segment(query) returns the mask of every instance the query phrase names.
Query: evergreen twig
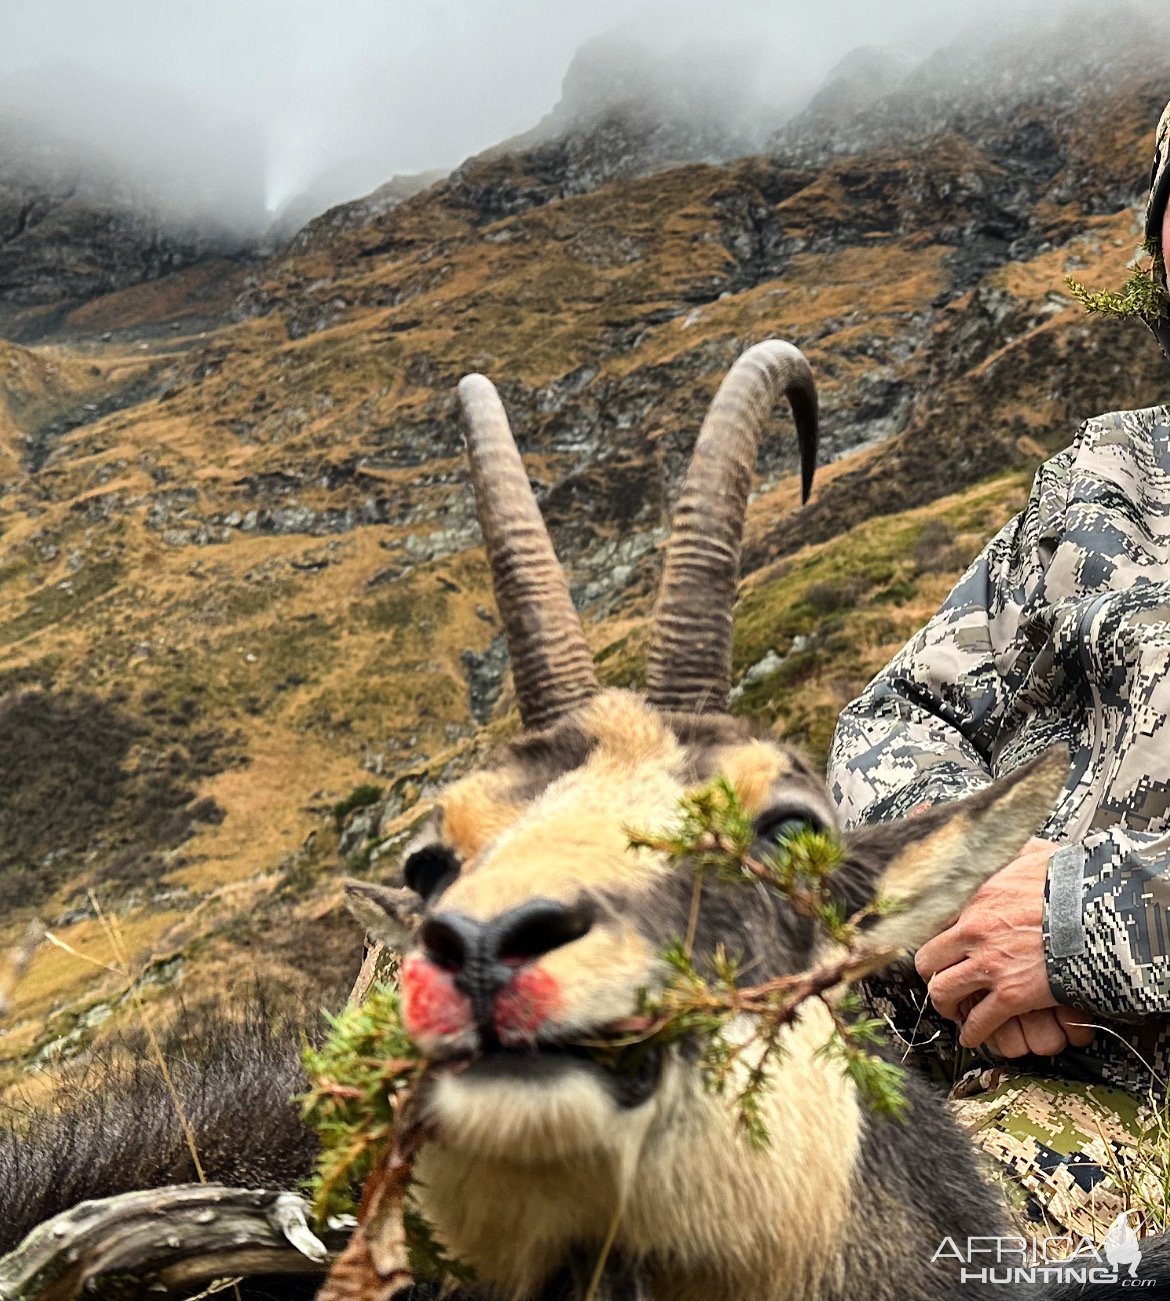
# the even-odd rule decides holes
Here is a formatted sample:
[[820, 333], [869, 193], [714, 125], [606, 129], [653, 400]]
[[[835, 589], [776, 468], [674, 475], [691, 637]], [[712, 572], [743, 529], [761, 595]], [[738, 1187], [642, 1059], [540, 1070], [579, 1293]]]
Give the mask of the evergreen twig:
[[[907, 1107], [900, 1069], [875, 1053], [880, 1023], [861, 1016], [858, 1001], [847, 994], [830, 999], [830, 991], [856, 983], [895, 955], [864, 943], [859, 923], [888, 907], [879, 900], [848, 918], [832, 895], [828, 882], [843, 860], [837, 837], [803, 827], [782, 838], [773, 850], [759, 852], [755, 827], [732, 785], [722, 778], [682, 801], [677, 827], [666, 834], [630, 833], [630, 847], [663, 853], [676, 862], [689, 865], [699, 879], [708, 874], [724, 881], [759, 881], [785, 896], [798, 913], [812, 921], [839, 950], [810, 970], [742, 989], [736, 964], [721, 947], [708, 957], [709, 979], [698, 971], [689, 945], [672, 945], [663, 955], [674, 971], [662, 994], [591, 1047], [614, 1069], [636, 1069], [647, 1052], [687, 1039], [700, 1045], [700, 1069], [708, 1088], [721, 1095], [734, 1076], [737, 1087], [734, 1100], [740, 1130], [756, 1146], [768, 1142], [760, 1101], [783, 1046], [782, 1031], [795, 1021], [804, 1003], [816, 998], [827, 1010], [834, 1029], [822, 1052], [840, 1061], [868, 1104], [882, 1113], [900, 1117]], [[755, 1020], [750, 1036], [731, 1039], [726, 1032], [731, 1022], [745, 1016]]]
[[[1080, 281], [1071, 276], [1066, 277], [1066, 283], [1073, 296], [1090, 313], [1107, 315], [1123, 319], [1136, 319], [1151, 327], [1168, 314], [1170, 307], [1165, 287], [1166, 271], [1160, 246], [1157, 241], [1147, 241], [1130, 266], [1130, 275], [1120, 291], [1091, 291]], [[1150, 260], [1143, 264], [1142, 254]]]
[[[309, 1190], [319, 1222], [339, 1214], [358, 1213], [362, 1231], [354, 1255], [343, 1267], [362, 1268], [368, 1263], [367, 1241], [377, 1230], [392, 1237], [395, 1250], [401, 1246], [413, 1275], [466, 1279], [467, 1271], [445, 1253], [425, 1219], [408, 1203], [413, 1158], [426, 1133], [414, 1120], [412, 1100], [430, 1065], [403, 1026], [398, 991], [385, 986], [374, 986], [363, 1003], [351, 1005], [330, 1020], [330, 1033], [321, 1048], [305, 1047], [303, 1055], [312, 1086], [301, 1100], [305, 1118], [318, 1134], [320, 1150]], [[372, 1252], [374, 1261], [386, 1257], [386, 1249]], [[332, 1282], [336, 1292], [344, 1273]]]

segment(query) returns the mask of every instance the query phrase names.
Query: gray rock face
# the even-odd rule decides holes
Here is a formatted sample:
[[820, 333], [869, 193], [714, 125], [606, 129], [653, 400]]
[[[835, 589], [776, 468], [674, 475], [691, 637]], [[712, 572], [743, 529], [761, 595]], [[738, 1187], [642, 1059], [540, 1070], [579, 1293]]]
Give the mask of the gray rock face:
[[[1018, 15], [991, 25], [979, 20], [953, 42], [921, 58], [909, 58], [902, 52], [869, 48], [853, 51], [832, 73], [809, 103], [770, 138], [768, 153], [817, 167], [834, 155], [863, 153], [886, 145], [905, 149], [945, 130], [982, 141], [1005, 167], [1048, 167], [1051, 177], [1066, 161], [1058, 142], [1059, 129], [1108, 87], [1163, 70], [1170, 19], [1165, 8], [1139, 0], [1120, 0], [1111, 7], [1109, 24], [1100, 25], [1098, 8], [1087, 0]], [[1047, 134], [1033, 119], [1046, 123], [1056, 134]]]
[[466, 650], [461, 653], [461, 662], [468, 681], [469, 700], [472, 713], [477, 722], [482, 725], [490, 719], [493, 708], [501, 695], [509, 663], [505, 636], [500, 632], [482, 653]]
[[[734, 51], [705, 50], [668, 58], [637, 42], [610, 36], [587, 42], [574, 57], [564, 79], [561, 101], [534, 128], [469, 160], [449, 178], [454, 190], [489, 222], [617, 180], [646, 175], [676, 165], [699, 162], [719, 163], [758, 152], [787, 112], [776, 105], [764, 105], [740, 83]], [[510, 185], [507, 178], [483, 175], [483, 166], [506, 156], [523, 157], [525, 183]]]
[[140, 187], [101, 167], [99, 160], [85, 161], [76, 147], [38, 131], [27, 122], [0, 116], [0, 302], [22, 307], [78, 302], [169, 274], [214, 254], [236, 254], [248, 250], [254, 242], [204, 217], [179, 218], [168, 213]]
[[310, 187], [290, 200], [274, 217], [272, 232], [276, 239], [290, 239], [287, 252], [300, 253], [315, 247], [324, 247], [342, 231], [356, 229], [443, 179], [442, 171], [426, 171], [393, 177], [359, 198], [341, 202], [331, 201], [325, 196], [336, 196], [339, 190], [361, 195], [363, 187], [355, 180], [350, 184], [342, 173], [332, 172], [316, 179]]

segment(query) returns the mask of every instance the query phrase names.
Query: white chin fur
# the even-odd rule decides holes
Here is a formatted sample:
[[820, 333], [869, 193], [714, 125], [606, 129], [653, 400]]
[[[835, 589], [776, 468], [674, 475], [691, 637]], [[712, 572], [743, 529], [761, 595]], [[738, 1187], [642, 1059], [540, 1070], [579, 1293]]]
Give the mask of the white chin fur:
[[427, 1108], [439, 1127], [441, 1146], [477, 1157], [525, 1163], [553, 1163], [621, 1146], [621, 1134], [629, 1127], [644, 1128], [646, 1105], [630, 1110], [617, 1107], [602, 1083], [586, 1071], [569, 1070], [555, 1079], [529, 1083], [521, 1079], [482, 1079], [471, 1073], [441, 1077], [435, 1083]]

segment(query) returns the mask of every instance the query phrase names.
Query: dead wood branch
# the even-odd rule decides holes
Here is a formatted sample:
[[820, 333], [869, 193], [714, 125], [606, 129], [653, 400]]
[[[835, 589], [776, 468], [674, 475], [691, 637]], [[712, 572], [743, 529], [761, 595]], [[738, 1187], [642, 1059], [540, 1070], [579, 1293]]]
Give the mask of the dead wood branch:
[[0, 1259], [0, 1301], [73, 1301], [90, 1281], [104, 1275], [136, 1276], [149, 1281], [153, 1291], [172, 1294], [188, 1293], [215, 1279], [260, 1274], [324, 1274], [330, 1258], [343, 1248], [349, 1230], [328, 1230], [323, 1242], [308, 1227], [305, 1202], [293, 1193], [268, 1190], [244, 1190], [215, 1185], [194, 1184], [134, 1192], [81, 1204], [36, 1227], [12, 1253]]

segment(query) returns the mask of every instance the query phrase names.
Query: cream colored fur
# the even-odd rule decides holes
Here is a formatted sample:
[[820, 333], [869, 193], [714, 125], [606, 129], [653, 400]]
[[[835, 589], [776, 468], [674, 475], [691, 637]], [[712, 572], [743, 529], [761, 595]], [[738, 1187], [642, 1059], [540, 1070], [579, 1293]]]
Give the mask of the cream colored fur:
[[[554, 782], [482, 846], [443, 897], [443, 907], [483, 921], [536, 897], [573, 903], [583, 889], [638, 890], [669, 869], [664, 856], [629, 850], [629, 829], [660, 829], [674, 819], [684, 787], [680, 775], [685, 754], [650, 708], [632, 694], [614, 691], [583, 710], [589, 723], [604, 737], [585, 764]], [[567, 1039], [629, 1015], [655, 968], [656, 952], [631, 922], [616, 914], [601, 920], [581, 939], [543, 957], [539, 967], [558, 983], [564, 998], [554, 1029]], [[462, 783], [451, 791], [443, 806], [464, 808]], [[439, 1046], [420, 1036], [424, 1052]]]
[[598, 1083], [583, 1073], [551, 1087], [477, 1082], [472, 1074], [442, 1081], [431, 1111], [442, 1135], [419, 1158], [420, 1208], [455, 1254], [511, 1299], [527, 1297], [576, 1244], [603, 1241], [616, 1215], [616, 1249], [649, 1262], [661, 1301], [710, 1301], [714, 1296], [742, 1301], [782, 1301], [816, 1294], [847, 1219], [862, 1119], [855, 1091], [837, 1065], [815, 1055], [830, 1033], [825, 1009], [814, 1005], [787, 1037], [786, 1054], [763, 1106], [772, 1145], [756, 1152], [737, 1132], [728, 1101], [705, 1094], [693, 1069], [676, 1059], [668, 1063], [660, 1089], [646, 1105], [631, 1111], [618, 1110]]

